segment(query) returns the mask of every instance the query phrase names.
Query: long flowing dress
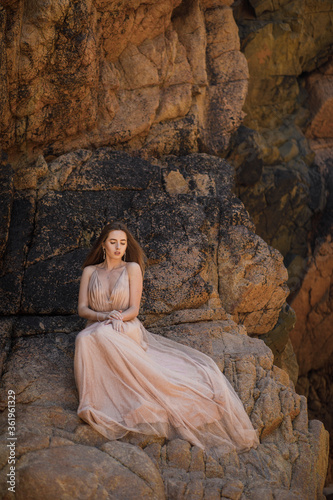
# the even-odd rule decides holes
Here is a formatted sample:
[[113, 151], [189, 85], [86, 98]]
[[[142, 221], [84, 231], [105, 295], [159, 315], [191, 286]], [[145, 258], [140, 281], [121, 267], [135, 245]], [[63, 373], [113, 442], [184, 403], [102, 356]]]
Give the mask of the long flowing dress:
[[[235, 450], [240, 453], [258, 445], [258, 437], [240, 400], [229, 382], [212, 359], [199, 351], [147, 331], [136, 317], [123, 323], [123, 332], [116, 331], [111, 324], [88, 322], [88, 326], [77, 335], [75, 343], [74, 374], [79, 396], [78, 416], [111, 441], [120, 438], [130, 431], [143, 434], [164, 436], [169, 439], [178, 437], [198, 446], [214, 456]], [[100, 270], [97, 266], [91, 276], [88, 287], [89, 307], [96, 311], [125, 310], [129, 307], [129, 275], [125, 264], [111, 292], [101, 278]]]

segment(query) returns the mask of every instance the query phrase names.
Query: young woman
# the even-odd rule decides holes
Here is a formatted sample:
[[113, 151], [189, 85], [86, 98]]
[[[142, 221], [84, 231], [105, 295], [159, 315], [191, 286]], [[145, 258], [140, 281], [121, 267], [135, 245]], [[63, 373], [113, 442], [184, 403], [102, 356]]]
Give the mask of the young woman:
[[110, 440], [119, 438], [130, 432], [163, 436], [169, 439], [177, 437], [187, 440], [215, 456], [234, 450], [240, 453], [258, 445], [258, 437], [240, 400], [231, 385], [212, 359], [199, 351], [147, 331], [137, 317], [140, 305], [144, 268], [144, 254], [140, 246], [122, 222], [115, 222], [105, 226], [85, 261], [80, 287], [78, 309], [79, 315], [88, 320], [87, 327], [76, 336], [74, 370], [80, 401], [77, 415]]

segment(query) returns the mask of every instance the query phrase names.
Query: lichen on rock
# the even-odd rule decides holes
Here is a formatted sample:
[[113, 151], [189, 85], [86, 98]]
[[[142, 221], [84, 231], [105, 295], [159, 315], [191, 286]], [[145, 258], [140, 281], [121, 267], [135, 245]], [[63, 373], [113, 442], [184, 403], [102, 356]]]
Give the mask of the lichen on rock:
[[[234, 181], [233, 169], [224, 160], [205, 154], [196, 154], [183, 157], [168, 156], [152, 163], [109, 148], [102, 148], [95, 151], [77, 150], [48, 163], [47, 173], [39, 178], [34, 190], [18, 190], [13, 197], [2, 282], [11, 284], [11, 265], [16, 264], [20, 284], [2, 304], [3, 346], [12, 338], [4, 365], [2, 401], [6, 400], [7, 389], [13, 388], [17, 395], [17, 489], [28, 498], [33, 490], [34, 498], [59, 497], [62, 484], [77, 497], [83, 487], [92, 496], [167, 498], [209, 497], [254, 498], [263, 487], [272, 496], [292, 494], [295, 498], [321, 498], [327, 463], [327, 434], [320, 422], [308, 424], [306, 398], [297, 395], [287, 373], [273, 365], [273, 354], [263, 341], [248, 335], [257, 336], [274, 326], [287, 294], [285, 269], [280, 254], [253, 232], [254, 226], [243, 206], [232, 192]], [[73, 371], [75, 333], [84, 325], [75, 315], [81, 263], [102, 224], [115, 217], [124, 219], [145, 249], [148, 259], [141, 319], [149, 330], [201, 350], [213, 358], [238, 393], [261, 440], [258, 449], [239, 455], [232, 453], [217, 461], [189, 443], [178, 439], [169, 441], [157, 436], [128, 435], [118, 442], [110, 442], [79, 419], [76, 413], [78, 400]], [[171, 174], [189, 187], [178, 192], [168, 180]], [[0, 480], [4, 492], [8, 465], [4, 460]], [[17, 232], [22, 224], [22, 213], [26, 214], [26, 231], [17, 239]], [[6, 420], [6, 409], [3, 403], [2, 422]], [[50, 482], [49, 469], [58, 479]], [[1, 444], [5, 451], [6, 438], [3, 434]]]

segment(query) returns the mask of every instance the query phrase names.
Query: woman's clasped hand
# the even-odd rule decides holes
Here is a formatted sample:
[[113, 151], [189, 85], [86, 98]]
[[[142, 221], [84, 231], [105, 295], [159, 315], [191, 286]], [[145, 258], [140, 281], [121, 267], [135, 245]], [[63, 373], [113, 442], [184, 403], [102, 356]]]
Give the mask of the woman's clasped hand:
[[111, 324], [116, 331], [121, 332], [123, 331], [123, 318], [122, 311], [120, 310], [114, 310], [109, 313], [101, 312], [97, 313], [98, 322], [105, 322], [106, 325]]
[[105, 324], [112, 324], [112, 326], [115, 330], [119, 332], [123, 332], [123, 317], [121, 313], [123, 311], [119, 311], [115, 310], [110, 312], [107, 319]]

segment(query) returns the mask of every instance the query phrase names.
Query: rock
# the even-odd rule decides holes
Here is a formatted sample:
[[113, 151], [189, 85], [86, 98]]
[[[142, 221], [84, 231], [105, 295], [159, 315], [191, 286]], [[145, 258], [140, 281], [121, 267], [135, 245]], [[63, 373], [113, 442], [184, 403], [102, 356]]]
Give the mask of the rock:
[[291, 338], [295, 352], [299, 360], [300, 374], [304, 375], [312, 369], [317, 370], [327, 364], [331, 358], [333, 351], [333, 340], [331, 328], [333, 314], [329, 290], [332, 284], [333, 268], [333, 251], [331, 237], [329, 234], [326, 239], [318, 244], [314, 254], [308, 265], [301, 287], [292, 304], [298, 319], [294, 329], [290, 333]]
[[[256, 230], [264, 240], [280, 250], [285, 257], [284, 262], [288, 269], [288, 285], [291, 291], [289, 302], [295, 310], [297, 318], [295, 330], [290, 330], [290, 341], [282, 323], [277, 323], [271, 333], [262, 336], [274, 350], [276, 364], [287, 370], [295, 384], [299, 363], [302, 382], [297, 384], [297, 389], [308, 396], [312, 417], [323, 419], [328, 428], [332, 425], [327, 417], [330, 398], [323, 386], [321, 390], [325, 395], [327, 402], [314, 391], [305, 388], [303, 374], [308, 373], [309, 378], [311, 370], [320, 370], [330, 378], [330, 372], [327, 365], [330, 354], [331, 335], [330, 320], [331, 309], [329, 289], [331, 285], [329, 260], [332, 221], [331, 180], [331, 160], [332, 154], [329, 142], [311, 141], [311, 147], [316, 150], [315, 163], [311, 165], [314, 155], [309, 155], [309, 146], [304, 147], [304, 140], [297, 136], [290, 127], [281, 128], [269, 134], [265, 132], [264, 136], [244, 129], [238, 133], [243, 142], [237, 146], [236, 154], [231, 157], [237, 168], [238, 193], [256, 223]], [[280, 151], [286, 143], [286, 131], [290, 136], [294, 135], [300, 151], [298, 157], [288, 161], [283, 168], [278, 164], [274, 164], [274, 156], [268, 154], [273, 143]], [[259, 165], [263, 162], [261, 177], [253, 184], [251, 180], [251, 165]], [[248, 181], [242, 167], [247, 165], [245, 160], [252, 150], [253, 160], [249, 164]], [[319, 335], [329, 346], [323, 349], [321, 341], [312, 341]], [[325, 266], [325, 278], [320, 274]], [[321, 259], [315, 264], [317, 258]]]
[[[257, 233], [268, 243], [279, 250], [284, 256], [289, 276], [288, 283], [291, 293], [289, 300], [296, 312], [297, 323], [290, 342], [285, 334], [285, 353], [275, 360], [281, 367], [290, 362], [295, 382], [296, 366], [293, 359], [292, 344], [297, 356], [301, 374], [325, 366], [326, 358], [317, 342], [310, 341], [311, 335], [319, 335], [321, 323], [325, 331], [321, 336], [329, 346], [323, 350], [330, 356], [330, 329], [327, 325], [331, 309], [328, 290], [330, 286], [329, 270], [325, 284], [319, 272], [315, 271], [314, 257], [330, 234], [332, 204], [328, 194], [331, 190], [330, 165], [332, 155], [330, 143], [326, 139], [332, 136], [329, 125], [332, 88], [332, 63], [328, 48], [332, 41], [332, 34], [326, 22], [330, 23], [332, 6], [327, 4], [327, 19], [323, 19], [322, 6], [307, 2], [279, 3], [262, 0], [253, 0], [247, 9], [242, 1], [234, 2], [234, 12], [240, 31], [243, 52], [249, 65], [249, 90], [244, 110], [248, 113], [244, 123], [248, 128], [242, 127], [232, 141], [235, 150], [230, 151], [229, 159], [237, 168], [238, 194], [255, 222]], [[292, 49], [293, 57], [284, 57], [284, 51]], [[307, 295], [313, 288], [312, 306]], [[296, 50], [290, 48], [296, 43], [300, 43]], [[301, 74], [306, 67], [306, 77]], [[246, 161], [250, 154], [251, 162]], [[312, 139], [308, 144], [306, 137]]]
[[[256, 236], [243, 226], [234, 226], [221, 235], [221, 239], [219, 247], [219, 273], [220, 277], [219, 286], [220, 294], [226, 311], [236, 317], [237, 321], [245, 325], [250, 334], [261, 334], [266, 333], [275, 326], [282, 305], [288, 293], [285, 283], [287, 275], [282, 263], [281, 256], [274, 249], [267, 247], [260, 238]], [[267, 282], [267, 275], [271, 276]]]
[[292, 139], [292, 140], [285, 142], [279, 149], [279, 151], [280, 155], [284, 162], [288, 162], [292, 160], [294, 158], [298, 156], [299, 152], [299, 150], [296, 141]]
[[1, 185], [0, 211], [0, 255], [2, 259], [8, 238], [10, 219], [12, 209], [13, 201], [13, 170], [11, 166], [6, 162], [6, 156], [2, 154], [0, 161], [0, 187]]
[[244, 110], [247, 114], [245, 125], [258, 130], [263, 127], [277, 128], [287, 115], [294, 112], [297, 98], [300, 91], [297, 78], [303, 71], [310, 72], [327, 60], [329, 53], [329, 47], [332, 42], [332, 34], [329, 27], [332, 7], [329, 1], [319, 4], [314, 4], [309, 1], [302, 2], [296, 1], [291, 5], [285, 2], [276, 3], [262, 0], [250, 2], [253, 9], [252, 14], [247, 10], [237, 7], [242, 2], [235, 2], [235, 15], [239, 26], [243, 52], [248, 62], [250, 75], [249, 90]]
[[307, 78], [307, 88], [310, 99], [309, 105], [312, 113], [312, 117], [306, 133], [307, 137], [312, 138], [325, 138], [332, 137], [333, 123], [332, 124], [333, 102], [333, 61], [331, 60], [325, 65], [320, 67], [319, 71], [314, 72]]
[[0, 373], [3, 374], [4, 363], [6, 359], [7, 354], [10, 350], [11, 340], [12, 334], [13, 322], [11, 318], [6, 319], [2, 318], [0, 322], [0, 343], [1, 347], [0, 364]]
[[34, 213], [36, 209], [35, 198], [33, 192], [23, 190], [14, 193], [13, 198], [13, 206], [11, 212], [8, 239], [4, 256], [0, 279], [1, 301], [0, 309], [2, 314], [16, 314], [20, 308], [20, 304], [22, 291], [22, 283], [24, 275], [24, 268], [28, 249], [31, 243], [31, 239], [33, 231], [34, 217]]
[[[191, 155], [183, 158], [167, 157], [161, 162], [151, 163], [108, 148], [103, 148], [93, 153], [79, 150], [51, 162], [46, 176], [40, 179], [35, 199], [32, 192], [22, 198], [26, 205], [28, 221], [35, 226], [25, 226], [17, 239], [13, 239], [13, 231], [22, 224], [22, 211], [14, 210], [11, 217], [11, 233], [7, 247], [3, 285], [12, 304], [2, 303], [4, 313], [15, 312], [20, 302], [20, 314], [33, 316], [20, 318], [15, 324], [15, 335], [28, 334], [32, 327], [35, 332], [53, 329], [51, 319], [41, 320], [41, 315], [55, 313], [61, 316], [75, 313], [80, 272], [79, 267], [90, 243], [103, 223], [115, 217], [123, 217], [140, 237], [153, 265], [148, 266], [145, 278], [145, 299], [142, 313], [147, 324], [163, 325], [192, 321], [235, 319], [245, 324], [250, 332], [260, 334], [274, 327], [287, 290], [285, 286], [286, 274], [280, 258], [253, 234], [253, 225], [239, 201], [231, 193], [233, 182], [233, 171], [225, 161], [205, 155]], [[266, 251], [266, 266], [272, 266], [277, 278], [269, 283], [270, 293], [260, 287], [266, 269], [261, 268], [262, 278], [255, 284], [260, 275], [250, 278], [252, 262], [262, 259]], [[227, 253], [245, 237], [253, 248], [253, 261], [246, 259], [232, 264]], [[188, 187], [186, 193], [175, 190], [168, 179], [181, 176]], [[12, 298], [7, 292], [12, 279], [20, 281], [21, 292]], [[211, 248], [219, 249], [219, 268], [211, 257]], [[232, 286], [234, 295], [230, 295], [231, 283], [227, 282], [228, 273], [237, 277]], [[252, 279], [253, 304], [249, 303], [248, 284]], [[257, 311], [267, 303], [267, 313], [259, 316]], [[49, 286], [50, 276], [58, 289], [57, 294]], [[7, 273], [15, 266], [21, 273], [17, 276]], [[257, 239], [258, 256], [252, 242], [253, 238]], [[25, 192], [18, 191], [16, 196], [19, 201]], [[242, 278], [243, 269], [247, 269], [247, 279]], [[63, 320], [63, 327], [56, 327], [68, 329], [68, 324]], [[60, 217], [63, 221], [61, 227], [57, 224]], [[71, 319], [74, 330], [77, 321]], [[238, 302], [236, 308], [230, 301]], [[64, 271], [68, 275], [64, 282]]]
[[[276, 364], [287, 369], [295, 382], [297, 369], [291, 343], [286, 334], [288, 320], [279, 315], [286, 293], [282, 260], [270, 254], [269, 244], [281, 252], [289, 272], [290, 303], [296, 304], [298, 318], [293, 344], [301, 357], [302, 386], [309, 397], [312, 417], [316, 412], [328, 422], [330, 396], [326, 389], [332, 376], [325, 353], [318, 352], [320, 343], [303, 342], [304, 351], [297, 346], [300, 339], [322, 336], [330, 347], [329, 324], [331, 309], [329, 276], [322, 276], [324, 262], [329, 267], [331, 219], [331, 160], [330, 125], [332, 62], [328, 62], [332, 40], [332, 9], [331, 2], [250, 0], [233, 2], [234, 22], [230, 0], [203, 0], [192, 2], [129, 3], [120, 7], [113, 2], [82, 3], [52, 2], [52, 7], [38, 0], [32, 5], [6, 3], [0, 10], [0, 68], [1, 146], [10, 155], [1, 159], [2, 192], [0, 253], [4, 258], [0, 279], [2, 321], [1, 346], [12, 356], [12, 344], [35, 334], [70, 332], [83, 327], [75, 315], [80, 263], [102, 224], [113, 217], [123, 217], [143, 242], [150, 259], [145, 284], [147, 290], [141, 316], [146, 325], [170, 335], [175, 325], [182, 339], [212, 353], [238, 389], [247, 411], [255, 417], [266, 443], [277, 433], [284, 443], [273, 455], [294, 463], [296, 455], [292, 425], [306, 429], [305, 408], [285, 389], [276, 398], [276, 385], [288, 386], [288, 378], [281, 370], [273, 369], [271, 386], [263, 373], [271, 369], [272, 359], [263, 348], [243, 360], [225, 356], [221, 333], [234, 335], [232, 353], [243, 352], [246, 332], [274, 340]], [[224, 496], [222, 478], [187, 477], [185, 469], [165, 475], [171, 494]], [[237, 169], [236, 192], [249, 211], [257, 229], [238, 199], [230, 194], [234, 187], [233, 172], [223, 160], [202, 154], [181, 157], [170, 156], [147, 162], [104, 147], [129, 150], [135, 156], [185, 155], [203, 151], [229, 157]], [[285, 463], [274, 484], [267, 487], [267, 497], [286, 498], [290, 471]], [[57, 408], [51, 418], [65, 426], [58, 438], [72, 442], [71, 430], [76, 421]], [[99, 438], [83, 427], [73, 434], [77, 443], [100, 445]], [[245, 248], [236, 267], [230, 253], [244, 236], [251, 250], [249, 259]], [[167, 445], [137, 439], [133, 444], [143, 447], [156, 445], [151, 454], [166, 456]], [[44, 425], [48, 412], [29, 409], [28, 414]], [[243, 494], [261, 496], [262, 487], [254, 482]], [[228, 268], [231, 297], [222, 273]], [[273, 282], [264, 282], [266, 269], [273, 272]], [[228, 255], [226, 266], [217, 261], [216, 255]], [[232, 137], [245, 114], [245, 125]], [[230, 466], [246, 486], [235, 464]], [[294, 497], [302, 481], [295, 479]], [[156, 277], [161, 278], [162, 287], [156, 287]], [[267, 408], [267, 415], [261, 415], [261, 406]], [[50, 276], [55, 290], [49, 290]], [[209, 335], [200, 334], [200, 325]], [[170, 287], [176, 292], [170, 300]], [[60, 228], [55, 212], [62, 221]]]
[[227, 498], [233, 500], [239, 500], [241, 497], [244, 487], [244, 486], [241, 481], [237, 481], [230, 482], [223, 486], [222, 491], [222, 497], [220, 498]]
[[206, 460], [205, 469], [205, 473], [207, 478], [223, 478], [224, 476], [224, 471], [220, 464], [215, 460], [212, 457], [208, 456]]
[[191, 455], [190, 472], [195, 472], [204, 473], [205, 471], [204, 453], [202, 449], [196, 446], [192, 446], [191, 449]]
[[[273, 366], [273, 354], [263, 342], [245, 335], [256, 322], [255, 334], [270, 331], [277, 320], [286, 295], [286, 272], [279, 253], [254, 234], [254, 226], [239, 200], [232, 194], [233, 170], [224, 160], [201, 153], [178, 158], [171, 156], [152, 163], [104, 148], [91, 154], [79, 151], [49, 164], [46, 175], [39, 179], [36, 193], [19, 191], [14, 195], [17, 200], [32, 200], [26, 211], [30, 232], [25, 229], [17, 240], [13, 238], [15, 228], [24, 225], [18, 210], [12, 212], [6, 254], [8, 268], [18, 261], [23, 278], [22, 294], [19, 298], [19, 317], [9, 320], [4, 338], [13, 332], [11, 351], [5, 366], [3, 392], [14, 386], [17, 393], [18, 436], [23, 444], [19, 454], [26, 484], [30, 484], [29, 462], [34, 471], [35, 455], [41, 449], [52, 465], [58, 463], [57, 440], [61, 448], [80, 446], [101, 452], [107, 444], [107, 440], [77, 418], [76, 410], [78, 401], [73, 376], [74, 333], [60, 333], [81, 327], [75, 313], [80, 264], [91, 242], [96, 238], [99, 225], [120, 213], [143, 244], [149, 258], [146, 276], [146, 293], [141, 318], [152, 331], [199, 349], [213, 357], [239, 395], [262, 440], [262, 449], [242, 461], [235, 454], [214, 462], [184, 441], [130, 435], [123, 438], [124, 447], [109, 446], [113, 458], [129, 451], [137, 457], [147, 449], [147, 463], [156, 470], [154, 484], [164, 483], [165, 495], [182, 499], [189, 495], [220, 495], [238, 497], [250, 488], [247, 477], [270, 483], [271, 477], [284, 491], [290, 487], [291, 465], [300, 456], [299, 443], [309, 443], [307, 410], [291, 387], [287, 374]], [[167, 180], [171, 174], [183, 179], [189, 191], [179, 193]], [[121, 165], [138, 177], [141, 171], [145, 180], [137, 184], [122, 176]], [[325, 460], [319, 461], [314, 483], [318, 489], [325, 469]], [[317, 460], [308, 444], [301, 470]], [[115, 473], [136, 474], [139, 466], [136, 459], [129, 458], [131, 472], [125, 467]], [[322, 437], [315, 453], [326, 456], [326, 433], [322, 430]], [[100, 163], [101, 167], [99, 181], [88, 181]], [[240, 298], [237, 311], [231, 308], [230, 297]], [[294, 491], [304, 493], [301, 483], [296, 477]], [[261, 459], [267, 464], [263, 473], [256, 472]], [[97, 453], [96, 461], [104, 464], [105, 457]], [[267, 314], [258, 315], [268, 302]], [[110, 174], [114, 175], [112, 185], [106, 181]], [[276, 277], [267, 283], [267, 272]], [[54, 284], [50, 289], [50, 275]], [[65, 221], [59, 227], [59, 218]], [[138, 488], [146, 487], [140, 482]]]
[[0, 90], [3, 104], [2, 121], [3, 136], [1, 144], [18, 167], [16, 178], [17, 188], [34, 188], [43, 171], [30, 165], [21, 168], [20, 155], [26, 155], [29, 165], [42, 154], [48, 159], [81, 148], [99, 147], [106, 144], [157, 156], [171, 153], [184, 154], [201, 150], [221, 152], [226, 148], [230, 135], [237, 127], [243, 117], [242, 106], [246, 96], [248, 73], [246, 60], [240, 51], [238, 32], [229, 1], [208, 2], [204, 0], [183, 5], [180, 0], [153, 2], [148, 6], [141, 2], [118, 6], [114, 2], [93, 4], [85, 0], [76, 7], [69, 2], [57, 2], [51, 7], [37, 0], [32, 9], [14, 9], [8, 1], [1, 11], [2, 35], [0, 42], [4, 56], [0, 62], [0, 71], [3, 76]]
[[273, 330], [264, 335], [259, 336], [273, 352], [274, 356], [274, 364], [279, 367], [284, 369], [289, 375], [295, 386], [297, 382], [299, 369], [297, 361], [290, 339], [290, 333], [295, 326], [296, 318], [295, 312], [287, 303], [281, 309], [278, 321]]
[[122, 443], [118, 441], [112, 441], [103, 445], [100, 449], [105, 452], [128, 469], [139, 478], [143, 479], [151, 489], [153, 494], [153, 498], [164, 498], [164, 485], [161, 477], [153, 463], [151, 462], [146, 453], [136, 446], [126, 443]]
[[[320, 419], [324, 424], [327, 429], [332, 429], [333, 426], [332, 411], [331, 412], [333, 398], [331, 388], [332, 370], [331, 365], [327, 365], [319, 370], [313, 370], [305, 376], [300, 378], [298, 382], [297, 389], [299, 392], [306, 395], [308, 399], [309, 413], [310, 418], [316, 419]], [[328, 469], [326, 480], [326, 484], [330, 484], [333, 476], [333, 470], [332, 451], [329, 458]]]
[[[145, 471], [146, 476], [140, 476], [125, 465], [116, 460], [107, 453], [92, 447], [79, 445], [54, 447], [41, 451], [28, 453], [17, 462], [17, 473], [19, 478], [17, 486], [17, 494], [22, 498], [58, 498], [62, 496], [65, 488], [68, 495], [86, 498], [96, 495], [103, 498], [110, 496], [121, 498], [133, 498], [137, 495], [147, 498], [165, 499], [161, 477], [159, 483], [155, 485], [151, 475], [151, 471]], [[0, 482], [4, 483], [5, 478], [2, 471]], [[5, 493], [5, 498], [10, 498], [9, 494]]]
[[191, 453], [190, 451], [191, 447], [188, 442], [180, 439], [174, 439], [168, 443], [166, 451], [167, 457], [167, 461], [168, 467], [179, 469], [183, 469], [188, 472], [191, 460]]
[[69, 333], [81, 330], [86, 326], [86, 320], [76, 315], [66, 316], [47, 316], [17, 316], [13, 325], [13, 337], [19, 337], [29, 335], [36, 335], [46, 333]]
[[[141, 442], [141, 446], [123, 442], [109, 442], [76, 416], [78, 402], [73, 373], [73, 359], [75, 334], [47, 334], [15, 338], [11, 357], [6, 363], [6, 372], [3, 378], [2, 401], [9, 388], [14, 388], [16, 395], [16, 413], [17, 435], [20, 445], [17, 449], [17, 489], [22, 496], [28, 496], [37, 488], [41, 496], [56, 497], [59, 493], [59, 482], [53, 481], [50, 487], [50, 469], [65, 482], [69, 480], [74, 492], [80, 491], [83, 484], [87, 492], [101, 491], [102, 496], [113, 495], [126, 498], [134, 498], [138, 494], [154, 498], [163, 498], [162, 478], [167, 498], [186, 498], [190, 494], [214, 497], [224, 489], [228, 498], [236, 498], [244, 485], [243, 496], [254, 488], [256, 481], [268, 486], [272, 480], [286, 493], [289, 489], [289, 483], [281, 479], [291, 469], [289, 456], [305, 444], [309, 447], [299, 455], [297, 470], [311, 470], [312, 491], [320, 490], [325, 472], [327, 434], [320, 423], [308, 426], [306, 406], [297, 406], [297, 395], [283, 383], [287, 382], [272, 370], [272, 354], [262, 341], [237, 333], [224, 334], [212, 329], [210, 335], [218, 347], [220, 341], [220, 358], [225, 357], [226, 374], [244, 401], [245, 406], [250, 408], [249, 402], [255, 389], [259, 390], [255, 408], [250, 415], [256, 427], [258, 416], [266, 425], [266, 433], [258, 449], [238, 456], [234, 453], [224, 456], [219, 463], [209, 458], [199, 449], [182, 440], [172, 440], [163, 445], [163, 441], [150, 439]], [[290, 435], [270, 423], [267, 410], [266, 393], [274, 407], [272, 416], [280, 411], [283, 422], [291, 422]], [[242, 367], [245, 361], [253, 366], [256, 374], [247, 392], [242, 390]], [[313, 499], [296, 479], [291, 491], [309, 499]], [[8, 464], [0, 474], [1, 490], [6, 491], [5, 484]], [[197, 337], [207, 330], [197, 324], [194, 333]], [[6, 410], [0, 418], [3, 425], [6, 420]], [[312, 440], [317, 444], [313, 447], [307, 444]], [[271, 391], [265, 392], [268, 383]], [[279, 394], [286, 393], [280, 401]], [[154, 460], [149, 459], [153, 452]], [[34, 473], [38, 466], [39, 474]]]

